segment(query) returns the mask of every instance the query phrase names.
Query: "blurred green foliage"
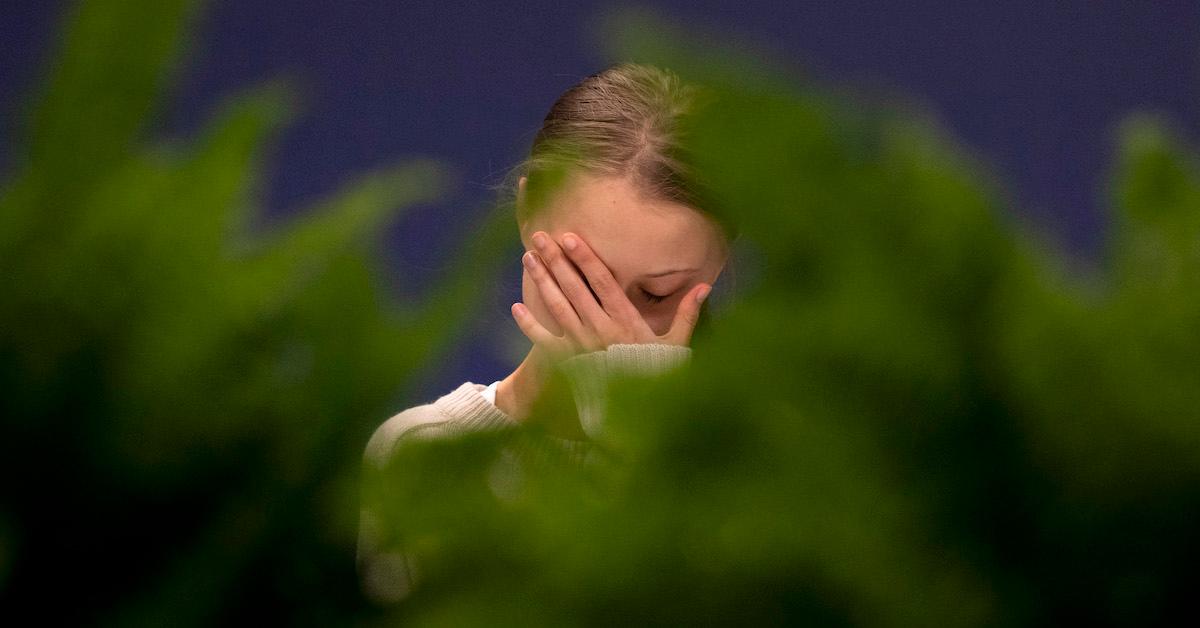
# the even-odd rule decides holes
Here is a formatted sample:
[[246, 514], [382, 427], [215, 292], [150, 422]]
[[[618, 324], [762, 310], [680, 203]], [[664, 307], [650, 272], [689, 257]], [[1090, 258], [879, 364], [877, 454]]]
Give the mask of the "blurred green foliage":
[[477, 302], [478, 275], [496, 268], [513, 219], [503, 205], [427, 302], [401, 305], [384, 299], [367, 239], [399, 208], [430, 198], [446, 185], [446, 169], [424, 160], [372, 174], [285, 226], [253, 230], [263, 145], [287, 118], [287, 90], [271, 85], [236, 99], [192, 142], [155, 143], [144, 137], [194, 8], [190, 2], [95, 0], [80, 4], [33, 114], [23, 160], [0, 194], [0, 450], [5, 488], [0, 506], [0, 595], [11, 612], [54, 609], [90, 623], [169, 625], [267, 621], [273, 624], [556, 625], [668, 624], [969, 625], [1155, 624], [1189, 609], [1186, 571], [1196, 560], [1200, 497], [1200, 173], [1194, 157], [1153, 117], [1132, 117], [1121, 130], [1110, 192], [1113, 222], [1103, 262], [1084, 272], [1005, 211], [1002, 190], [918, 108], [815, 88], [749, 52], [686, 33], [648, 14], [620, 12], [601, 30], [611, 57], [660, 64], [709, 89], [713, 99], [687, 129], [714, 208], [738, 225], [755, 265], [732, 305], [696, 336], [691, 367], [656, 380], [620, 382], [594, 464], [525, 468], [517, 492], [497, 501], [491, 476], [496, 447], [521, 434], [493, 434], [408, 447], [387, 477], [393, 528], [422, 559], [421, 588], [396, 609], [370, 609], [359, 598], [353, 564], [360, 454], [370, 431], [397, 408], [406, 383], [453, 339]]
[[475, 284], [491, 272], [506, 231], [487, 224], [423, 303], [392, 303], [384, 295], [373, 238], [398, 210], [432, 198], [446, 188], [452, 175], [438, 163], [419, 158], [368, 174], [284, 224], [269, 224], [256, 205], [266, 144], [288, 117], [292, 100], [283, 84], [264, 86], [232, 99], [194, 140], [151, 141], [147, 138], [197, 4], [183, 1], [91, 0], [73, 7], [59, 53], [28, 117], [27, 136], [0, 197], [0, 457], [4, 487], [0, 513], [0, 583], [7, 617], [52, 606], [65, 620], [125, 624], [204, 625], [262, 615], [277, 623], [341, 623], [362, 610], [353, 567], [361, 447], [379, 420], [404, 397], [404, 384], [449, 346], [479, 299]]
[[733, 304], [697, 339], [691, 368], [658, 381], [629, 381], [615, 391], [601, 459], [584, 470], [525, 467], [518, 498], [494, 487], [496, 468], [480, 442], [409, 445], [386, 477], [395, 528], [428, 579], [395, 615], [419, 625], [792, 624], [902, 626], [1148, 625], [1164, 622], [1189, 610], [1186, 570], [1197, 558], [1200, 452], [1200, 173], [1192, 156], [1152, 117], [1131, 117], [1121, 129], [1110, 197], [1115, 216], [1106, 256], [1094, 267], [1080, 266], [1005, 210], [1003, 191], [916, 106], [815, 87], [761, 61], [757, 53], [682, 31], [652, 14], [617, 13], [602, 31], [614, 57], [665, 66], [710, 90], [708, 106], [687, 126], [689, 157], [704, 176], [710, 207], [738, 226], [756, 264]]

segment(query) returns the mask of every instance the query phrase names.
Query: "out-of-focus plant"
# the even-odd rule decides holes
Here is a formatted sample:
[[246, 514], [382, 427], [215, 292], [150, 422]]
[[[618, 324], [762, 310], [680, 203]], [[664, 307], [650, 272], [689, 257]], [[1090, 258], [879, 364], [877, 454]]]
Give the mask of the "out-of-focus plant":
[[254, 617], [276, 624], [344, 624], [363, 610], [353, 570], [361, 447], [377, 423], [394, 411], [412, 375], [445, 349], [477, 303], [479, 277], [491, 273], [505, 232], [492, 223], [472, 236], [472, 246], [422, 303], [390, 303], [377, 280], [383, 270], [371, 255], [375, 234], [398, 210], [440, 195], [451, 178], [446, 168], [428, 159], [415, 159], [370, 173], [293, 219], [267, 224], [257, 205], [265, 145], [289, 116], [291, 97], [278, 83], [233, 98], [195, 139], [166, 141], [148, 136], [198, 3], [184, 0], [88, 0], [71, 7], [60, 48], [26, 117], [26, 132], [0, 193], [0, 538], [0, 601], [6, 620], [49, 614], [44, 621], [161, 625], [210, 625]]
[[1154, 624], [1188, 609], [1187, 571], [1200, 555], [1194, 531], [1200, 523], [1200, 285], [1200, 176], [1195, 159], [1155, 118], [1132, 117], [1122, 129], [1111, 191], [1113, 219], [1107, 256], [1086, 276], [1005, 212], [1002, 191], [918, 109], [821, 89], [707, 38], [704, 44], [647, 15], [624, 13], [604, 32], [613, 57], [660, 64], [709, 89], [713, 99], [691, 125], [689, 155], [704, 176], [713, 209], [738, 223], [753, 267], [739, 270], [738, 299], [695, 338], [692, 365], [663, 379], [618, 382], [598, 452], [587, 466], [497, 467], [496, 447], [524, 430], [405, 447], [388, 476], [389, 520], [423, 567], [420, 587], [388, 616], [364, 615], [353, 570], [359, 455], [371, 429], [392, 411], [409, 377], [447, 347], [512, 227], [490, 224], [426, 303], [389, 304], [378, 287], [367, 238], [399, 207], [428, 199], [445, 185], [445, 170], [425, 160], [370, 175], [294, 221], [262, 232], [253, 228], [263, 144], [287, 117], [286, 90], [269, 86], [235, 99], [194, 141], [156, 142], [145, 137], [195, 4], [179, 0], [92, 0], [78, 4], [50, 76], [30, 111], [27, 137], [0, 192], [0, 460], [0, 606], [9, 618], [40, 611], [90, 623], [172, 625], [245, 621], [334, 625], [369, 619], [431, 625], [791, 624], [905, 626], [911, 625]]
[[702, 173], [714, 209], [737, 223], [757, 263], [734, 305], [697, 338], [691, 367], [656, 381], [625, 381], [615, 389], [600, 456], [582, 470], [554, 465], [498, 473], [492, 449], [514, 434], [410, 445], [400, 451], [385, 483], [395, 533], [418, 559], [426, 582], [395, 613], [417, 625], [789, 624], [903, 626], [1158, 624], [1191, 609], [1188, 572], [1200, 554], [1200, 233], [1200, 172], [1194, 159], [1155, 118], [1131, 117], [1121, 130], [1111, 192], [1113, 218], [1107, 254], [1094, 269], [1082, 270], [1005, 210], [1003, 192], [917, 108], [824, 91], [705, 37], [704, 44], [651, 15], [621, 13], [605, 33], [616, 57], [666, 66], [710, 89], [710, 105], [689, 125], [689, 157]]

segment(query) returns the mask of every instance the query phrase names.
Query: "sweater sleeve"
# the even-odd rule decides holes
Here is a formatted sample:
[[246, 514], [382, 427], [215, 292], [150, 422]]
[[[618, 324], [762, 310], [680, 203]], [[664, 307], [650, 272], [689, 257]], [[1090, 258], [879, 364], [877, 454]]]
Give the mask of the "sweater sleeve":
[[611, 344], [607, 349], [574, 356], [561, 362], [559, 367], [568, 378], [576, 404], [583, 430], [594, 440], [602, 433], [608, 387], [612, 378], [618, 376], [650, 376], [668, 371], [689, 362], [691, 352], [688, 346], [650, 343], [642, 344]]
[[383, 501], [391, 499], [384, 472], [395, 456], [401, 455], [406, 444], [433, 439], [452, 437], [472, 432], [499, 430], [515, 426], [516, 422], [481, 395], [482, 385], [467, 382], [433, 402], [410, 408], [391, 417], [376, 429], [365, 448], [363, 459], [363, 489], [361, 495], [360, 520], [357, 550], [357, 563], [362, 590], [369, 599], [381, 604], [398, 602], [408, 596], [419, 578], [413, 556], [401, 547], [385, 543], [389, 523], [384, 516]]

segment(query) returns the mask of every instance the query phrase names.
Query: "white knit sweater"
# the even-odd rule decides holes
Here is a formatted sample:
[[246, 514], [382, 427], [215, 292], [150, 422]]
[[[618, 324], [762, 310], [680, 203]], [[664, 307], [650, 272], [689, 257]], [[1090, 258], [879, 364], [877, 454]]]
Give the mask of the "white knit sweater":
[[[472, 432], [510, 429], [518, 425], [517, 421], [494, 405], [494, 395], [489, 399], [483, 394], [487, 386], [466, 381], [453, 391], [432, 402], [407, 409], [393, 416], [378, 427], [368, 443], [364, 455], [364, 474], [374, 474], [382, 471], [406, 443], [429, 439], [450, 438]], [[583, 429], [589, 437], [596, 438], [602, 431], [605, 402], [610, 377], [617, 375], [653, 375], [686, 363], [691, 351], [688, 347], [662, 344], [614, 344], [604, 350], [578, 355], [563, 361], [559, 366], [569, 382]], [[358, 549], [358, 568], [364, 592], [369, 598], [381, 603], [400, 601], [410, 593], [417, 580], [417, 570], [412, 558], [399, 549], [380, 547], [383, 525], [378, 504], [362, 503]], [[536, 442], [526, 442], [501, 452], [488, 484], [498, 499], [509, 499], [515, 486], [504, 479], [517, 477], [523, 464], [539, 464], [551, 458], [582, 463], [590, 450], [590, 441], [578, 441], [544, 435]]]

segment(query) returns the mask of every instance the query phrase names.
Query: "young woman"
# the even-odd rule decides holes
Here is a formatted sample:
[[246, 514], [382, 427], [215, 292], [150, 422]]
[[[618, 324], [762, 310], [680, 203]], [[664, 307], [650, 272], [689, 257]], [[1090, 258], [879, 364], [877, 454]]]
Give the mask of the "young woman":
[[[644, 65], [622, 64], [590, 76], [565, 92], [552, 106], [532, 146], [529, 159], [519, 167], [515, 203], [517, 223], [526, 252], [523, 257], [522, 302], [512, 305], [512, 316], [533, 347], [511, 375], [488, 386], [467, 382], [435, 401], [399, 412], [378, 428], [365, 449], [366, 472], [382, 469], [404, 442], [514, 426], [541, 414], [532, 410], [561, 381], [569, 388], [575, 412], [557, 414], [544, 421], [544, 439], [513, 455], [517, 461], [550, 454], [580, 461], [601, 429], [606, 381], [614, 374], [652, 374], [681, 364], [691, 355], [688, 345], [705, 299], [727, 261], [731, 234], [702, 207], [681, 147], [680, 123], [695, 107], [696, 91], [669, 72]], [[378, 509], [368, 499], [363, 506], [358, 563], [367, 595], [382, 602], [402, 598], [411, 590], [416, 566], [402, 551], [381, 547]]]

